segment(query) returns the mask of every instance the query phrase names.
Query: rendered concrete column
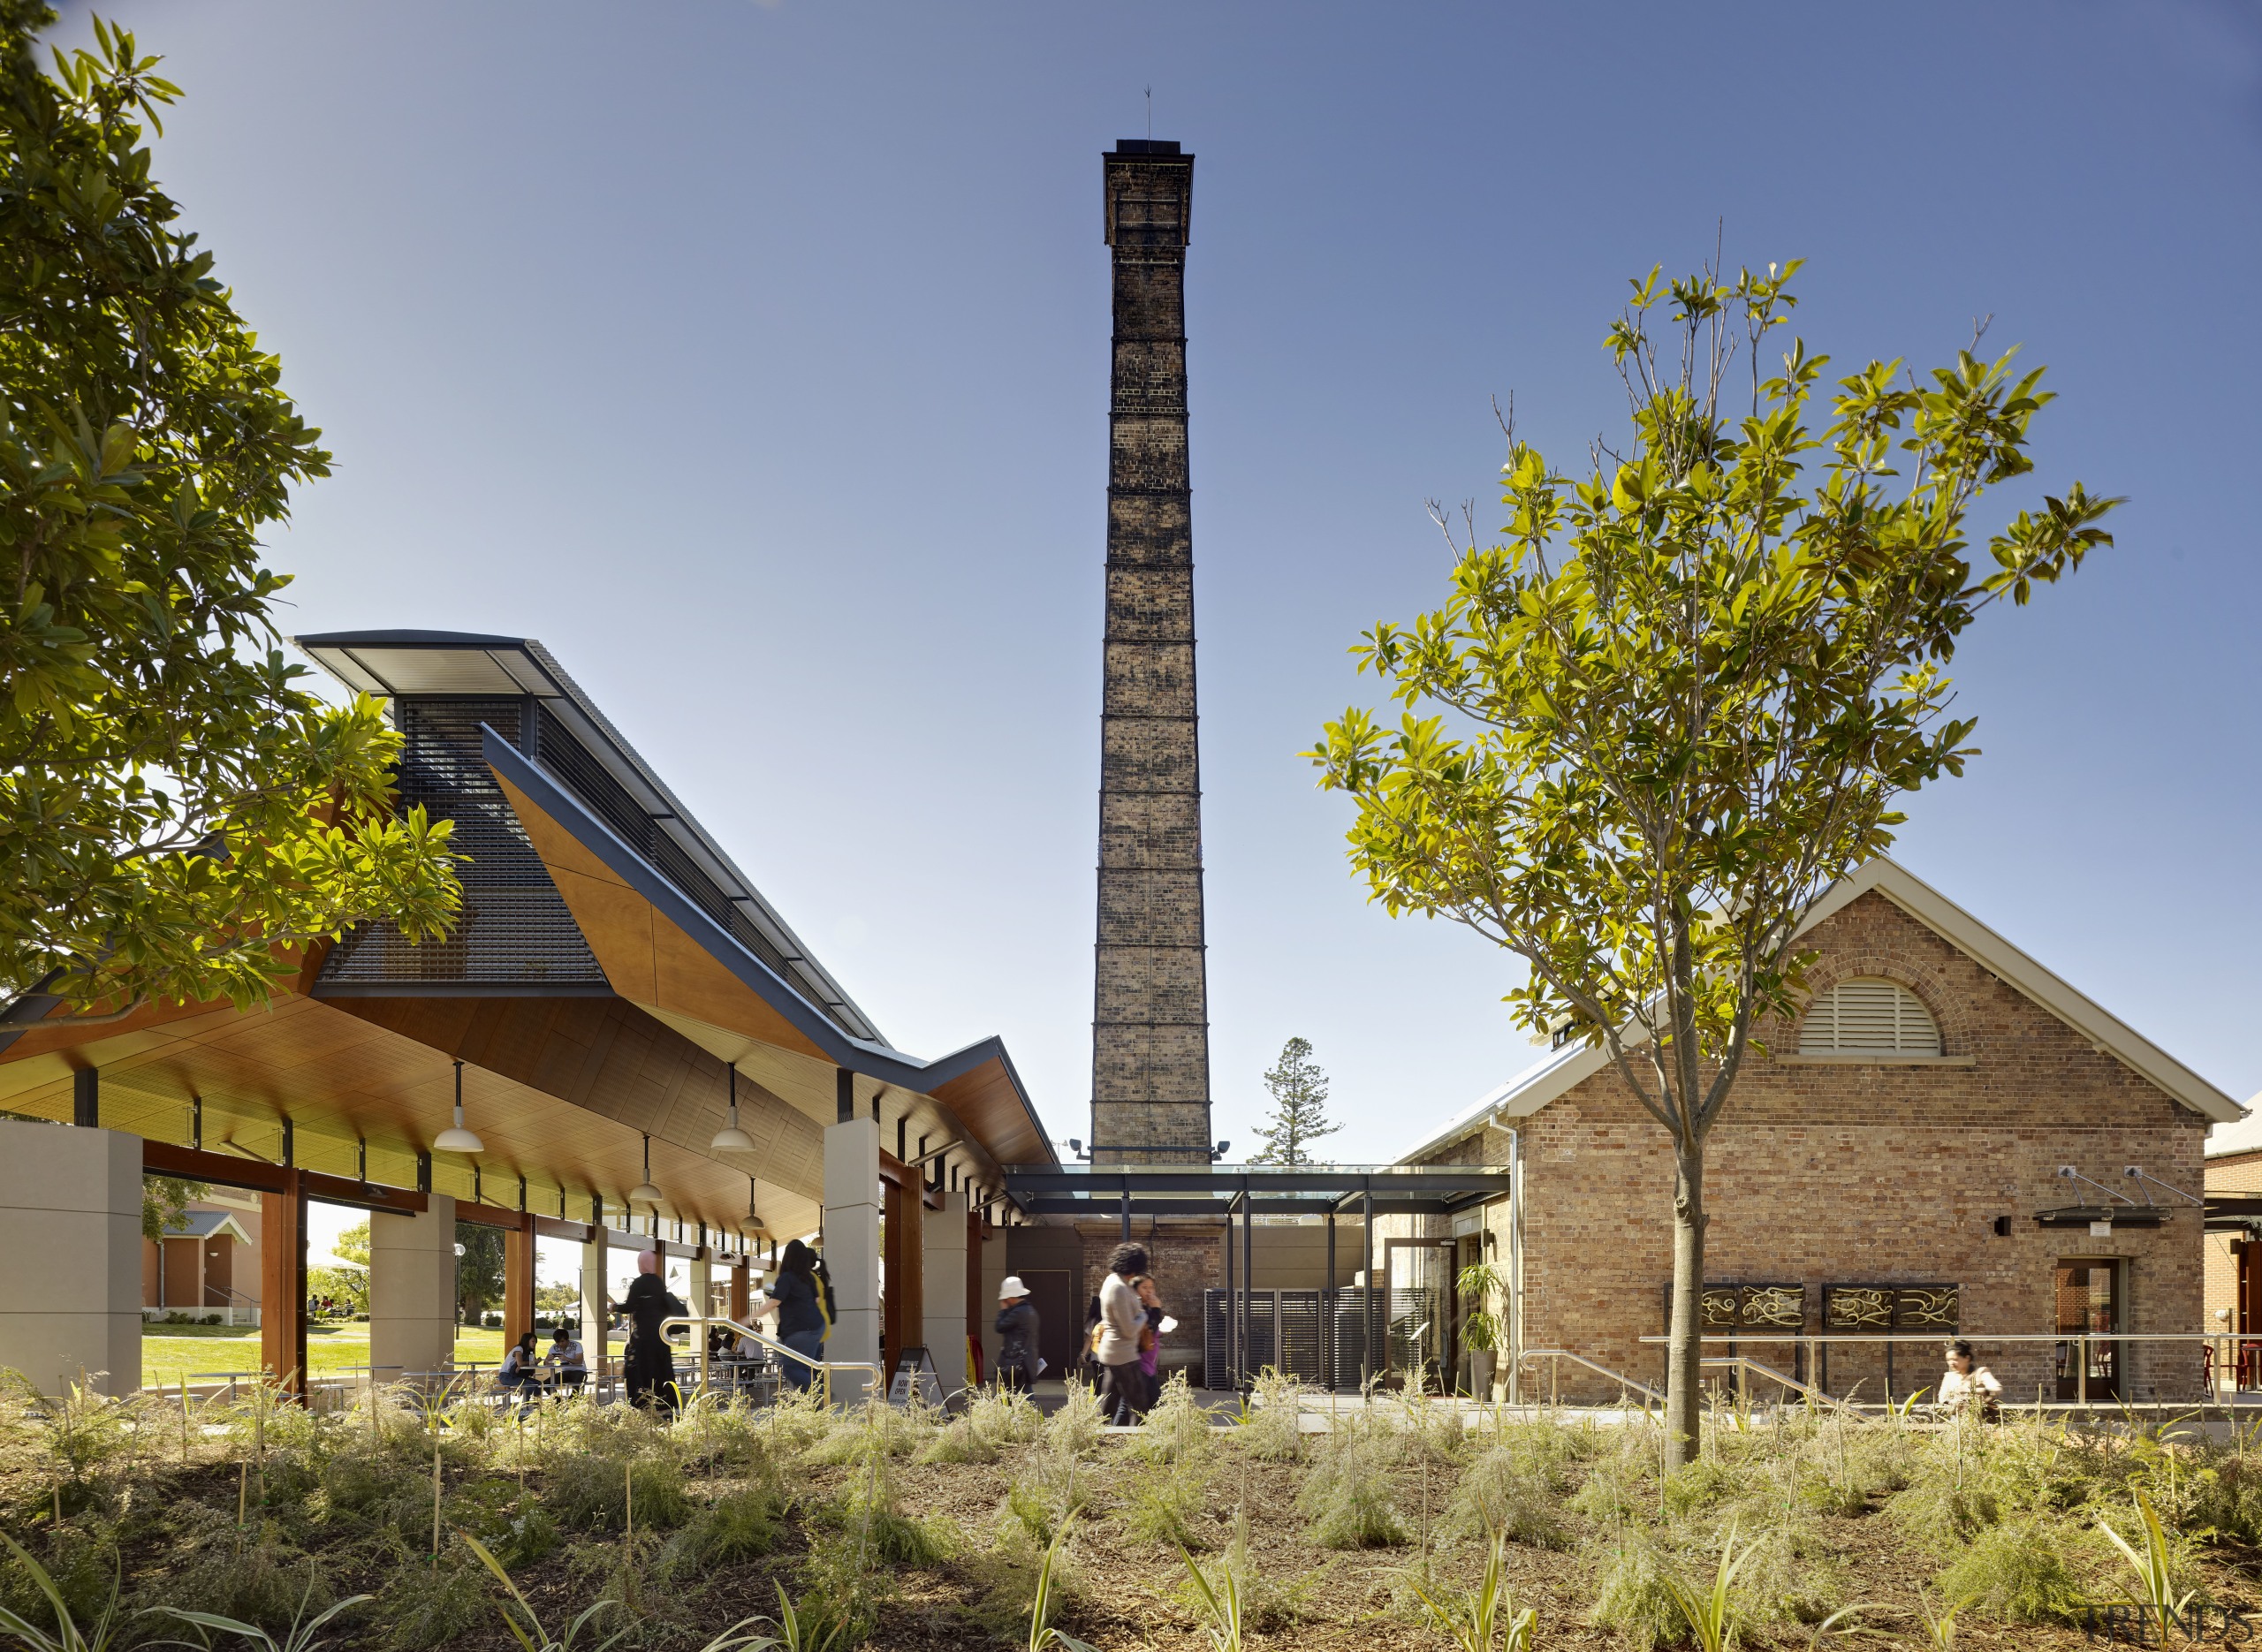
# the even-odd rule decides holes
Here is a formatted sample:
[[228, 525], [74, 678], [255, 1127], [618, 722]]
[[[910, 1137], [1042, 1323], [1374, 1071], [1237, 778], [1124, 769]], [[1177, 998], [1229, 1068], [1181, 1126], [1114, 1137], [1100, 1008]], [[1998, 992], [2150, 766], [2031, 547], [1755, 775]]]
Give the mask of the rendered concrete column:
[[87, 1379], [102, 1392], [123, 1395], [140, 1386], [141, 1141], [139, 1137], [110, 1131], [0, 1119], [0, 1366], [19, 1370], [44, 1394]]
[[452, 1362], [456, 1310], [455, 1199], [449, 1195], [431, 1194], [425, 1212], [409, 1215], [379, 1212], [372, 1215], [369, 1290], [371, 1361], [379, 1383], [399, 1381], [406, 1375], [444, 1369]]
[[968, 1383], [968, 1225], [965, 1194], [945, 1192], [940, 1212], [928, 1212], [922, 1231], [922, 1319], [921, 1339], [929, 1350], [945, 1396]]
[[[827, 1360], [877, 1363], [880, 1351], [878, 1290], [880, 1252], [879, 1132], [877, 1124], [869, 1117], [850, 1118], [826, 1127], [824, 1142], [824, 1256], [835, 1296], [836, 1319], [823, 1354]], [[853, 1403], [863, 1398], [860, 1379], [835, 1377], [832, 1392], [836, 1403]]]
[[983, 1372], [994, 1381], [1003, 1339], [994, 1328], [999, 1300], [999, 1287], [1011, 1271], [1007, 1262], [1007, 1230], [1003, 1224], [992, 1226], [981, 1241], [979, 1260], [981, 1282], [978, 1300], [973, 1305], [983, 1357]]
[[593, 1380], [607, 1374], [609, 1313], [606, 1270], [606, 1243], [602, 1227], [592, 1228], [595, 1237], [582, 1245], [580, 1277], [581, 1336], [586, 1362]]
[[693, 1314], [703, 1317], [713, 1313], [712, 1292], [713, 1270], [711, 1257], [702, 1254], [691, 1260], [688, 1265], [689, 1282], [687, 1301]]

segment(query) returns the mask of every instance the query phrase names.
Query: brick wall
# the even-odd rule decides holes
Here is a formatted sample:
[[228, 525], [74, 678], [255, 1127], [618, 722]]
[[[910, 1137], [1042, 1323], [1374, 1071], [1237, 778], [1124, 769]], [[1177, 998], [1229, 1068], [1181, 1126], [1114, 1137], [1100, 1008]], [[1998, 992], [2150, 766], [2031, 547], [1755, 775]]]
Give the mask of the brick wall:
[[[1765, 1027], [1773, 1057], [1754, 1055], [1712, 1138], [1707, 1170], [1708, 1281], [1804, 1284], [1809, 1330], [1818, 1331], [1824, 1284], [1952, 1283], [1960, 1286], [1962, 1325], [2012, 1395], [2030, 1398], [2049, 1374], [2050, 1345], [1987, 1344], [1987, 1336], [2053, 1331], [2055, 1265], [2061, 1259], [2116, 1258], [2121, 1265], [2123, 1330], [2194, 1332], [2203, 1329], [2203, 1241], [2197, 1211], [2186, 1209], [2152, 1231], [2122, 1226], [2108, 1237], [2036, 1225], [2036, 1210], [2084, 1202], [2054, 1177], [2061, 1163], [2110, 1184], [2132, 1163], [2178, 1188], [2199, 1189], [2205, 1122], [1874, 892], [1816, 928], [1815, 991], [1852, 976], [1886, 977], [1911, 989], [1938, 1021], [1948, 1065], [1803, 1065], [1793, 1027]], [[1671, 1263], [1673, 1163], [1665, 1134], [1605, 1069], [1523, 1120], [1526, 1347], [1560, 1345], [1649, 1383], [1662, 1379], [1662, 1350], [1638, 1338], [1661, 1332]], [[2189, 1398], [2199, 1391], [2199, 1349], [2154, 1344], [2132, 1353], [2126, 1380], [2130, 1398]], [[1876, 1397], [1884, 1386], [1881, 1354], [1841, 1350], [1831, 1359], [1831, 1388]], [[1915, 1343], [1895, 1357], [1895, 1392], [1937, 1380], [1937, 1350]], [[1563, 1397], [1614, 1398], [1565, 1368]], [[1473, 1138], [1434, 1156], [1464, 1159], [1478, 1148]], [[1751, 1345], [1753, 1357], [1788, 1359], [1788, 1351]]]

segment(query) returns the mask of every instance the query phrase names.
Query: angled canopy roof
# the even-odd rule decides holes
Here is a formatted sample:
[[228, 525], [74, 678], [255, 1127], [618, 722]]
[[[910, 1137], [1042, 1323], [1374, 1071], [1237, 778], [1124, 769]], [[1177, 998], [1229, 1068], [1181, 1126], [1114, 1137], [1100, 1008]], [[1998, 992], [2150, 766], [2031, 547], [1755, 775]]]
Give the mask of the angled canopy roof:
[[[1799, 929], [1803, 934], [1872, 891], [1921, 923], [2008, 985], [2194, 1113], [2216, 1123], [2233, 1123], [2245, 1115], [2236, 1102], [1894, 860], [1880, 855], [1833, 885], [1809, 913]], [[1417, 1158], [1465, 1136], [1484, 1118], [1514, 1119], [1529, 1117], [1608, 1065], [1609, 1057], [1601, 1050], [1576, 1043], [1550, 1052], [1522, 1073], [1491, 1092], [1406, 1151], [1405, 1159]]]

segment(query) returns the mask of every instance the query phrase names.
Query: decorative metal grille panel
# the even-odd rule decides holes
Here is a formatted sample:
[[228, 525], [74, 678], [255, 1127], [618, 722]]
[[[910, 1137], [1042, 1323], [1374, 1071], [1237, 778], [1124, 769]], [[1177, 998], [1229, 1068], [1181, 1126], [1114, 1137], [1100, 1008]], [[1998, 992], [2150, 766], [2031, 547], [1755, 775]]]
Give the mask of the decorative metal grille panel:
[[1864, 1332], [1909, 1330], [1953, 1331], [1960, 1322], [1960, 1290], [1955, 1284], [1919, 1284], [1916, 1285], [1831, 1285], [1825, 1288], [1825, 1328], [1826, 1331]]
[[[1796, 1284], [1706, 1284], [1702, 1296], [1701, 1330], [1709, 1332], [1743, 1330], [1803, 1330], [1805, 1322], [1805, 1286]], [[1666, 1325], [1670, 1324], [1672, 1286], [1663, 1286], [1662, 1298]]]

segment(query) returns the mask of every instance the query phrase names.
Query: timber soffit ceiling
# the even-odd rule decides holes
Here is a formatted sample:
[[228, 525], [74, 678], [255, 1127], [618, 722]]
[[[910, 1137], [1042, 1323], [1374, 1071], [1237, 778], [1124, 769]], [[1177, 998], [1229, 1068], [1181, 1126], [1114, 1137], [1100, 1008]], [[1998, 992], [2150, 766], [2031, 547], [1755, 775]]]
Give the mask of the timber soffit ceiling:
[[1001, 1164], [1058, 1160], [1003, 1043], [993, 1036], [930, 1063], [893, 1050], [724, 852], [537, 641], [505, 637], [413, 630], [308, 635], [293, 640], [350, 688], [391, 697], [526, 695], [543, 702], [543, 716], [563, 718], [655, 823], [784, 956], [782, 974], [629, 844], [571, 788], [491, 728], [482, 730], [482, 753], [617, 991], [724, 1060], [739, 1064], [820, 1124], [834, 1118], [835, 1068], [930, 1099], [959, 1129], [989, 1182]]

